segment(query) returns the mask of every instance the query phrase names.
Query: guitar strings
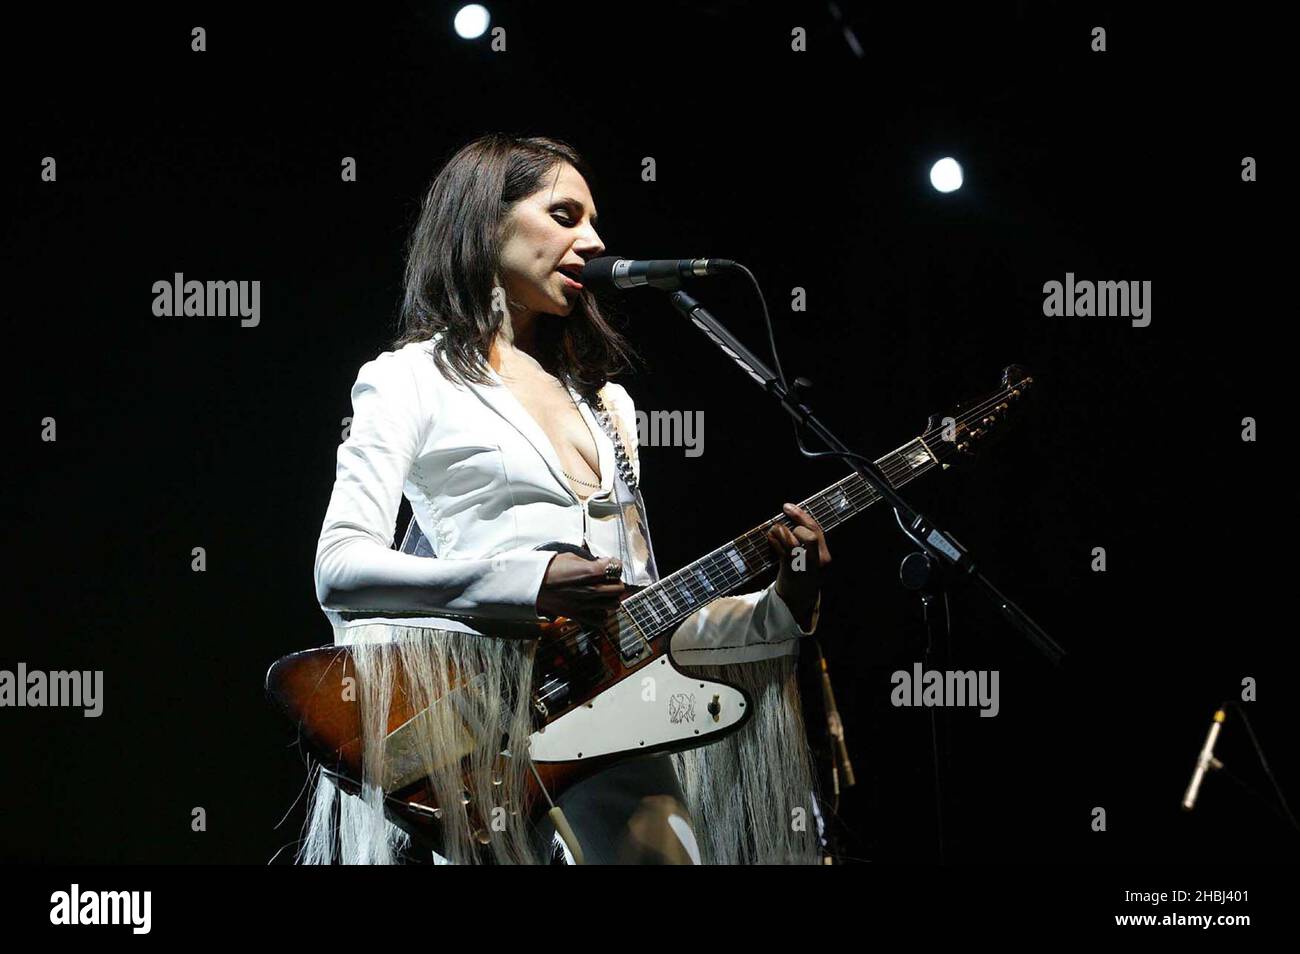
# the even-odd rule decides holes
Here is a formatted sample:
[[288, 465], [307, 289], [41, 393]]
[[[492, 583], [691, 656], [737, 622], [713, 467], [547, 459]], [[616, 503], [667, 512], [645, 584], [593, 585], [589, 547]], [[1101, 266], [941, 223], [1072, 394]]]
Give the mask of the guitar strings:
[[[829, 530], [843, 521], [833, 519], [843, 512], [843, 508], [832, 505], [827, 499], [833, 491], [854, 508], [854, 515], [880, 499], [876, 491], [855, 472], [801, 504], [821, 523], [830, 522]], [[743, 556], [753, 557], [769, 555], [771, 549], [764, 546], [766, 531], [775, 523], [782, 522], [789, 527], [796, 523], [784, 513], [737, 538], [730, 544], [659, 581], [663, 589], [676, 589], [677, 595], [682, 595], [681, 586], [685, 581], [685, 595], [691, 600], [708, 594], [692, 592], [689, 583], [691, 574], [686, 572], [707, 561], [717, 561], [730, 546]], [[927, 447], [923, 447], [927, 458], [923, 469], [901, 459], [903, 450], [919, 442], [915, 440], [884, 457], [880, 468], [892, 485], [899, 486], [920, 473], [927, 471], [938, 461]], [[957, 420], [963, 423], [984, 414], [987, 409], [1000, 403], [1014, 389], [1006, 389], [975, 408], [964, 412]], [[624, 601], [623, 606], [633, 602], [632, 610], [642, 601], [648, 602], [660, 594], [640, 592]], [[728, 587], [747, 579], [737, 572], [735, 578], [727, 581]], [[942, 432], [944, 428], [937, 428], [918, 439], [925, 444], [925, 437]], [[761, 566], [748, 576], [759, 575], [770, 566]], [[646, 618], [639, 619], [630, 612], [636, 622], [649, 622]], [[661, 615], [652, 611], [650, 615], [661, 621]], [[680, 613], [670, 616], [670, 625]], [[764, 537], [763, 543], [756, 539], [760, 534]], [[846, 492], [845, 481], [851, 485]]]

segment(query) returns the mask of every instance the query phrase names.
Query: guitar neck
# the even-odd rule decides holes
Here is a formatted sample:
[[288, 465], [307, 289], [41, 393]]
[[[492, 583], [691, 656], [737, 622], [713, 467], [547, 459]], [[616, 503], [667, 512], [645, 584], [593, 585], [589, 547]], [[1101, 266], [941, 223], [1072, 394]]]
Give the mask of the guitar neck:
[[[701, 558], [637, 592], [622, 603], [645, 635], [650, 638], [674, 626], [715, 599], [737, 590], [776, 566], [777, 559], [765, 537], [774, 523], [792, 527], [796, 523], [783, 513], [752, 529]], [[800, 503], [801, 507], [809, 513], [828, 531], [869, 508], [880, 499], [880, 494], [855, 472]], [[938, 464], [924, 439], [918, 438], [876, 460], [876, 466], [896, 489]]]

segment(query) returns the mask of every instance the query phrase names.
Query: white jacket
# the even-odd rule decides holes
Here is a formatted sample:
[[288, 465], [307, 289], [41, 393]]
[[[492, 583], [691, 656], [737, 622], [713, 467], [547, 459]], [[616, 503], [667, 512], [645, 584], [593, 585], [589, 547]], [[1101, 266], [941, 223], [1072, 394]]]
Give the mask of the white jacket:
[[[381, 354], [361, 367], [351, 392], [353, 412], [349, 435], [338, 449], [336, 478], [318, 542], [314, 573], [317, 599], [336, 629], [380, 620], [478, 633], [492, 628], [492, 621], [537, 623], [536, 601], [552, 552], [533, 549], [554, 540], [587, 545], [597, 557], [622, 556], [626, 583], [649, 584], [644, 548], [629, 545], [628, 519], [612, 493], [616, 450], [585, 401], [570, 388], [598, 446], [602, 488], [584, 502], [574, 494], [546, 433], [489, 366], [495, 386], [454, 383], [439, 373], [430, 351], [438, 338]], [[802, 630], [773, 585], [759, 592], [721, 597], [683, 621], [672, 638], [673, 655], [682, 664], [718, 664], [749, 661], [797, 652], [799, 636], [815, 632], [820, 612], [819, 596], [809, 632]], [[602, 393], [617, 421], [635, 473], [640, 476], [633, 403], [623, 387], [609, 382]], [[416, 522], [437, 554], [435, 559], [392, 549], [401, 495], [409, 499]]]

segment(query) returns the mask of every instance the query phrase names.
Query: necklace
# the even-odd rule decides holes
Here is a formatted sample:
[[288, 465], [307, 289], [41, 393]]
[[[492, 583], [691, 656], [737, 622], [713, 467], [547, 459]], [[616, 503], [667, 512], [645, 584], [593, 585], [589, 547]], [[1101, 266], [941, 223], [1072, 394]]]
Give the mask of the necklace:
[[[562, 470], [562, 473], [570, 480], [585, 487], [596, 489], [600, 489], [602, 485], [598, 482], [593, 484], [593, 483], [575, 477]], [[566, 393], [570, 398], [576, 411], [578, 412], [581, 418], [581, 410], [578, 406], [567, 386], [562, 384]], [[586, 422], [584, 417], [584, 427]]]

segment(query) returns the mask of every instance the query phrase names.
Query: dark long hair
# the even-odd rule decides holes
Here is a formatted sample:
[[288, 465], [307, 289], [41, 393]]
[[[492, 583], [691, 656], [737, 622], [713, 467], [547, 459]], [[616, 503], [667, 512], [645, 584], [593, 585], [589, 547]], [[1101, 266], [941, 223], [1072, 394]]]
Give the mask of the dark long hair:
[[[577, 151], [565, 143], [551, 138], [488, 134], [465, 145], [443, 165], [430, 186], [408, 243], [399, 333], [394, 349], [444, 333], [434, 357], [442, 374], [482, 384], [493, 383], [485, 369], [490, 349], [505, 316], [490, 306], [500, 264], [498, 229], [516, 203], [541, 188], [545, 177], [564, 161], [570, 164], [590, 182], [589, 168]], [[590, 400], [613, 372], [625, 367], [634, 354], [628, 342], [605, 320], [590, 290], [582, 290], [568, 318], [538, 324], [539, 363], [552, 375]]]

